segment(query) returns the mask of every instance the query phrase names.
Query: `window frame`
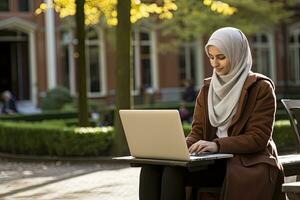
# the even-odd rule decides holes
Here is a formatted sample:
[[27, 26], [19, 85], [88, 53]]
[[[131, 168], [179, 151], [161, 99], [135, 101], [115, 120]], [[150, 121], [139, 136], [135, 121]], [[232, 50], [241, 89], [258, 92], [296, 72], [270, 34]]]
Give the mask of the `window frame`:
[[[252, 54], [256, 49], [255, 53], [257, 54], [253, 55], [255, 60], [257, 61], [258, 65], [256, 65], [256, 70], [258, 73], [262, 73], [272, 79], [274, 83], [277, 83], [277, 76], [275, 60], [275, 54], [274, 39], [273, 35], [269, 32], [258, 32], [260, 33], [256, 33], [252, 38], [257, 37], [257, 41], [251, 41], [252, 47]], [[265, 58], [262, 53], [266, 48], [268, 52], [268, 60], [269, 66], [263, 66], [263, 62], [264, 63], [262, 59]], [[261, 39], [264, 34], [267, 39], [267, 42], [262, 42], [262, 39]], [[270, 68], [265, 70], [270, 72], [267, 74], [263, 73], [264, 69], [262, 68], [266, 67]]]
[[[88, 38], [85, 39], [86, 51], [86, 70], [87, 90], [87, 94], [89, 98], [94, 98], [103, 97], [107, 95], [107, 87], [106, 66], [104, 42], [104, 35], [103, 30], [99, 27], [89, 27], [95, 30], [97, 34], [97, 39], [90, 43], [91, 42], [86, 39]], [[76, 88], [76, 73], [75, 66], [76, 66], [75, 62], [74, 53], [76, 52], [75, 48], [78, 43], [78, 41], [74, 36], [73, 30], [62, 30], [62, 32], [64, 32], [68, 33], [68, 38], [64, 41], [62, 37], [62, 45], [63, 45], [67, 46], [69, 53], [69, 80], [70, 90], [72, 95], [77, 95]], [[98, 55], [99, 53], [98, 59], [99, 69], [100, 91], [98, 92], [90, 92], [90, 76], [89, 72], [90, 68], [89, 63], [89, 51], [88, 44], [97, 45], [98, 49]], [[87, 38], [87, 33], [86, 36]]]
[[[101, 77], [102, 69], [101, 71], [102, 66], [101, 61], [101, 44], [99, 39], [99, 35], [98, 30], [92, 27], [90, 27], [86, 29], [86, 37], [85, 41], [86, 53], [86, 72], [87, 78], [86, 76], [87, 82], [87, 86], [88, 96], [91, 97], [96, 97], [101, 96], [102, 92], [102, 84]], [[97, 51], [98, 59], [97, 64], [98, 62], [98, 68], [99, 72], [98, 76], [99, 80], [99, 87], [100, 91], [96, 92], [92, 92], [91, 89], [90, 85], [91, 85], [90, 81], [91, 81], [90, 71], [91, 66], [90, 59], [90, 47], [97, 47]], [[97, 37], [96, 39], [89, 39], [88, 36], [88, 31], [91, 30], [96, 31]]]
[[[196, 81], [196, 77], [191, 76], [193, 75], [196, 76], [197, 66], [197, 43], [194, 41], [190, 41], [192, 42], [186, 42], [182, 44], [180, 48], [184, 51], [180, 51], [180, 55], [178, 56], [183, 56], [184, 66], [178, 66], [180, 67], [180, 71], [179, 78], [181, 81], [186, 80], [193, 80], [194, 83]], [[180, 76], [182, 75], [182, 71], [181, 68], [184, 68], [184, 77]], [[193, 53], [194, 55], [194, 59], [193, 61], [191, 57]], [[192, 66], [193, 64], [191, 63], [194, 63], [194, 66]], [[181, 65], [180, 61], [179, 62]], [[180, 59], [182, 58], [178, 58]], [[192, 71], [193, 69], [193, 73]]]
[[35, 3], [31, 0], [26, 0], [28, 5], [28, 10], [21, 10], [21, 6], [20, 8], [21, 5], [20, 0], [18, 2], [18, 7], [17, 5], [18, 12], [26, 13], [27, 12], [31, 12], [33, 9], [33, 3]]
[[[289, 85], [295, 85], [299, 86], [300, 84], [300, 23], [299, 26], [294, 28], [289, 31], [288, 38], [288, 55], [292, 55], [291, 51], [293, 51], [295, 56], [294, 57], [293, 63], [294, 63], [291, 67], [291, 63], [290, 56], [288, 56], [288, 63], [289, 71], [287, 83]], [[294, 37], [294, 41], [292, 45], [289, 41], [289, 40], [291, 36]], [[291, 80], [290, 74], [294, 74], [295, 76], [295, 80]]]
[[[150, 77], [151, 84], [149, 88], [146, 88], [155, 92], [158, 88], [159, 82], [159, 77], [157, 65], [157, 52], [156, 39], [156, 35], [155, 31], [150, 29], [151, 28], [141, 27], [138, 26], [133, 28], [131, 38], [131, 48], [132, 54], [131, 52], [133, 76], [134, 82], [132, 83], [133, 85], [133, 92], [132, 90], [133, 95], [140, 95], [140, 93], [142, 85], [142, 65], [141, 63], [143, 58], [141, 54], [142, 54], [141, 50], [142, 46], [148, 46], [149, 48], [149, 54], [147, 59], [149, 59], [150, 65]], [[144, 32], [148, 34], [149, 40], [141, 40], [140, 35], [143, 31]]]

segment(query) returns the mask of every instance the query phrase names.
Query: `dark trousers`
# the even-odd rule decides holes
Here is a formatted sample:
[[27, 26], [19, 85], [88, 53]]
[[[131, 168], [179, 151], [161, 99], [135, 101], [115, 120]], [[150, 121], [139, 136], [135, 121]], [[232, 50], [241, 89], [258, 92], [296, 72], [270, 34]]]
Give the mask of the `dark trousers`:
[[146, 165], [142, 166], [140, 177], [140, 181], [139, 194], [140, 200], [185, 200], [185, 186], [208, 187], [217, 187], [222, 186], [223, 181], [225, 176], [226, 166], [226, 161], [218, 160], [216, 163], [208, 167], [208, 169], [193, 172], [189, 172], [186, 167], [167, 166], [151, 165]]

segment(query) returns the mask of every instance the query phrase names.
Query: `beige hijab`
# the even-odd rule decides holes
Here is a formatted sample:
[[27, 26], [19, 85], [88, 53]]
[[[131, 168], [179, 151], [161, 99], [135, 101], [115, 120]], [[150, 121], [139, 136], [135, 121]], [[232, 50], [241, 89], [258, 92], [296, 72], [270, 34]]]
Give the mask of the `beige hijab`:
[[209, 118], [210, 122], [214, 127], [218, 127], [217, 135], [220, 137], [227, 137], [227, 130], [236, 111], [239, 99], [242, 89], [244, 83], [251, 69], [252, 63], [252, 58], [250, 49], [248, 41], [245, 35], [238, 29], [230, 27], [226, 27], [217, 30], [212, 34], [205, 47], [206, 52], [208, 55], [208, 46], [212, 45], [215, 46], [229, 59], [231, 68], [228, 74], [224, 75], [217, 75], [214, 69], [209, 89], [208, 96], [208, 106]]

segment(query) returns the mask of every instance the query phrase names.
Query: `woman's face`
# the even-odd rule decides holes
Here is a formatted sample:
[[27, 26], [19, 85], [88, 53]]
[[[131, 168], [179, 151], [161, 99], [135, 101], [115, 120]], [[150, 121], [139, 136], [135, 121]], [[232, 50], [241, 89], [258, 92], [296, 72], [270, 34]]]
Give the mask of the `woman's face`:
[[212, 45], [208, 46], [208, 53], [211, 65], [215, 70], [218, 75], [225, 75], [229, 73], [230, 69], [230, 63], [229, 59], [215, 46]]

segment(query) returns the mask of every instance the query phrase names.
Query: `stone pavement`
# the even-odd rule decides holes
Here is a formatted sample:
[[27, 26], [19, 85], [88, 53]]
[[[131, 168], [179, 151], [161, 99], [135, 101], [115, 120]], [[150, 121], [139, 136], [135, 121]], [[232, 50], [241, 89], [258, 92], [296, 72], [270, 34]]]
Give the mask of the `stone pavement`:
[[[0, 200], [138, 200], [138, 183], [140, 168], [133, 168], [126, 164], [96, 161], [90, 162], [86, 161], [76, 162], [47, 161], [41, 162], [36, 161], [32, 162], [26, 161], [20, 162], [0, 159]], [[286, 178], [286, 182], [296, 181], [296, 176]]]
[[138, 181], [140, 168], [131, 168], [128, 164], [91, 162], [62, 162], [58, 161], [38, 162], [19, 162], [0, 159], [0, 200], [7, 200], [79, 200], [138, 200]]

